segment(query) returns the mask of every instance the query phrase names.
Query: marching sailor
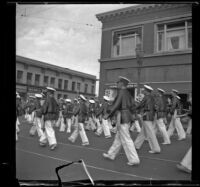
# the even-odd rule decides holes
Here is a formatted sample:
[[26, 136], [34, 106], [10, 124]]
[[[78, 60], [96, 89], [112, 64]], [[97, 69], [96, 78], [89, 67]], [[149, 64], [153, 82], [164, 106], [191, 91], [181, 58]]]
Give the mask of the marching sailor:
[[64, 123], [67, 128], [67, 133], [71, 133], [71, 128], [72, 120], [71, 120], [73, 112], [73, 107], [71, 103], [71, 99], [66, 99], [65, 102], [66, 100], [66, 104], [64, 110], [62, 114], [64, 119]]
[[86, 126], [87, 131], [88, 130], [92, 130], [92, 131], [96, 130], [95, 122], [94, 118], [95, 110], [95, 101], [92, 99], [89, 100], [88, 115], [88, 122]]
[[156, 113], [156, 119], [155, 124], [157, 129], [160, 131], [164, 141], [162, 144], [171, 144], [170, 139], [167, 133], [166, 127], [164, 121], [165, 116], [166, 118], [166, 105], [167, 105], [164, 94], [166, 92], [163, 89], [159, 88], [157, 88], [158, 92], [158, 98], [157, 96], [155, 105]]
[[127, 165], [136, 165], [140, 163], [140, 161], [136, 150], [133, 142], [131, 138], [129, 130], [130, 124], [132, 122], [133, 118], [131, 113], [130, 110], [132, 106], [132, 99], [130, 94], [128, 90], [127, 91], [127, 86], [130, 81], [127, 78], [120, 76], [118, 81], [117, 84], [118, 89], [119, 87], [119, 92], [116, 99], [112, 106], [111, 105], [109, 114], [104, 115], [105, 120], [117, 112], [117, 133], [116, 133], [114, 141], [107, 153], [103, 153], [103, 156], [112, 160], [114, 160], [122, 146], [124, 150], [128, 161]]
[[105, 115], [106, 115], [108, 111], [108, 106], [109, 106], [108, 104], [109, 100], [108, 96], [103, 96], [104, 101], [102, 105], [99, 109], [99, 111], [97, 111], [96, 116], [98, 119], [99, 117], [102, 118], [102, 126], [98, 126], [98, 128], [95, 134], [99, 136], [100, 136], [103, 130], [105, 137], [106, 138], [111, 138], [110, 127], [109, 129], [108, 120], [103, 118], [101, 117]]
[[140, 149], [142, 145], [144, 142], [145, 138], [147, 138], [147, 140], [151, 149], [149, 152], [150, 153], [160, 153], [161, 150], [153, 127], [153, 123], [155, 115], [155, 106], [154, 99], [151, 93], [153, 90], [153, 88], [147, 85], [144, 85], [145, 90], [144, 91], [145, 96], [141, 102], [136, 108], [137, 109], [143, 108], [144, 110], [143, 118], [142, 116], [140, 119], [140, 120], [142, 124], [142, 129], [140, 133], [138, 135], [134, 143], [135, 143], [135, 145], [136, 149]]
[[53, 128], [53, 121], [56, 120], [56, 116], [58, 111], [58, 105], [54, 97], [54, 92], [57, 91], [53, 88], [49, 87], [47, 87], [47, 97], [44, 104], [43, 105], [41, 110], [44, 116], [44, 123], [45, 133], [42, 134], [39, 141], [41, 146], [45, 146], [47, 143], [48, 141], [51, 150], [54, 150], [57, 146], [57, 142], [54, 129]]
[[43, 129], [42, 115], [41, 108], [42, 107], [41, 104], [40, 100], [42, 99], [42, 95], [40, 94], [35, 94], [36, 99], [35, 104], [35, 108], [32, 109], [35, 110], [35, 120], [34, 122], [36, 127], [37, 133], [38, 131], [38, 136], [41, 137], [43, 133], [44, 133], [42, 129]]
[[70, 137], [67, 139], [69, 140], [73, 143], [74, 143], [78, 136], [79, 134], [80, 136], [82, 141], [82, 145], [84, 146], [89, 145], [89, 141], [86, 134], [84, 127], [84, 123], [87, 115], [87, 110], [88, 110], [85, 101], [86, 103], [86, 98], [82, 95], [80, 95], [80, 102], [78, 107], [77, 107], [75, 112], [74, 113], [75, 118], [77, 115], [78, 117], [78, 123]]
[[178, 136], [178, 140], [182, 140], [186, 138], [186, 134], [183, 128], [182, 124], [180, 120], [180, 117], [177, 117], [177, 115], [180, 115], [180, 101], [179, 97], [180, 98], [177, 94], [178, 94], [178, 91], [174, 89], [172, 89], [172, 105], [170, 111], [170, 112], [172, 116], [172, 117], [167, 133], [168, 131], [168, 136], [171, 137], [175, 129], [177, 130]]

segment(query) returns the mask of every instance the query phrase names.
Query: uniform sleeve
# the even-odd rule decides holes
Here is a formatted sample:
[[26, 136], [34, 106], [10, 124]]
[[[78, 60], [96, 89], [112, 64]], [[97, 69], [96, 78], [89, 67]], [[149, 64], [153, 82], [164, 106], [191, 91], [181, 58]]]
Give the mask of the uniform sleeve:
[[73, 114], [74, 114], [75, 117], [79, 112], [80, 110], [80, 106], [78, 106], [75, 110]]
[[97, 117], [103, 112], [103, 107], [104, 109], [103, 104], [99, 109], [96, 114], [96, 118]]
[[146, 102], [146, 96], [145, 96], [140, 103], [136, 106], [136, 110], [140, 109], [144, 107]]
[[113, 106], [111, 106], [109, 110], [110, 110], [108, 117], [109, 115], [109, 117], [113, 115], [117, 110], [118, 109], [120, 108], [122, 101], [122, 99], [123, 93], [121, 89], [118, 96], [116, 99], [115, 104], [114, 102]]
[[46, 99], [41, 109], [42, 113], [42, 114], [46, 114], [48, 109], [48, 101]]

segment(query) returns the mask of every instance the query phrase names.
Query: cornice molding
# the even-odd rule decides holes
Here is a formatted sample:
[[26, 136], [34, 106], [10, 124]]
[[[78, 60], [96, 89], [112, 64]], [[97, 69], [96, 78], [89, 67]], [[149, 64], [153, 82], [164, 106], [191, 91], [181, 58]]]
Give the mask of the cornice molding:
[[165, 10], [174, 8], [178, 8], [186, 6], [190, 6], [187, 4], [150, 4], [146, 5], [132, 6], [127, 8], [121, 9], [116, 10], [99, 14], [96, 15], [97, 19], [102, 22], [106, 22], [109, 21], [116, 19], [121, 19], [127, 17], [139, 15], [148, 13], [152, 12]]

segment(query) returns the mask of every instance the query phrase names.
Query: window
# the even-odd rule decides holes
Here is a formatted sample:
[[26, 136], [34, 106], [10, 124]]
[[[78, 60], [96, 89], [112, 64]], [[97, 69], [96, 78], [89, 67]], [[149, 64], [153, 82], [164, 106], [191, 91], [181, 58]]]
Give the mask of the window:
[[88, 88], [88, 84], [85, 84], [85, 93], [87, 93]]
[[91, 92], [93, 95], [95, 91], [94, 90], [94, 86], [92, 86], [91, 88]]
[[135, 49], [137, 44], [141, 44], [142, 42], [142, 29], [140, 28], [134, 28], [136, 29], [131, 29], [124, 31], [118, 31], [114, 33], [113, 38], [113, 57], [124, 56], [135, 56]]
[[44, 76], [44, 86], [48, 86], [48, 76]]
[[65, 80], [64, 83], [64, 90], [68, 90], [68, 80]]
[[80, 91], [80, 83], [77, 83], [77, 90]]
[[27, 76], [27, 84], [31, 85], [32, 83], [32, 73], [29, 73], [28, 71]]
[[58, 94], [57, 97], [57, 99], [60, 99], [61, 98], [61, 94]]
[[157, 51], [159, 52], [168, 51], [183, 50], [187, 49], [192, 48], [192, 29], [191, 20], [186, 20], [188, 21], [182, 21], [170, 23], [162, 24], [158, 24], [157, 27]]
[[61, 89], [62, 89], [62, 79], [58, 79], [58, 88]]
[[68, 95], [64, 95], [64, 99], [67, 99], [68, 97]]
[[40, 75], [39, 74], [35, 74], [35, 85], [38, 86], [39, 86], [40, 80]]
[[75, 82], [72, 82], [72, 91], [75, 91]]
[[55, 87], [55, 78], [53, 77], [51, 77], [50, 81], [50, 85], [53, 87]]
[[23, 71], [18, 70], [17, 73], [17, 82], [20, 83], [22, 82], [23, 76]]

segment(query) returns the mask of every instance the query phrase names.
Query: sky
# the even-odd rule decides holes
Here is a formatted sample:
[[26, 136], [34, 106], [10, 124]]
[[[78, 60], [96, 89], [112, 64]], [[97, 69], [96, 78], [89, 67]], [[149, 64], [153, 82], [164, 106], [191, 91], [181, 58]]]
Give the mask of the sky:
[[[100, 63], [99, 65], [98, 59], [100, 59], [101, 45], [101, 31], [102, 23], [96, 18], [96, 14], [127, 7], [134, 5], [132, 4], [73, 4], [62, 4], [45, 5], [28, 4], [24, 5], [17, 5], [16, 10], [16, 55], [18, 55], [48, 63], [86, 73], [94, 75], [99, 79]], [[97, 80], [96, 93], [98, 95], [99, 83]]]

